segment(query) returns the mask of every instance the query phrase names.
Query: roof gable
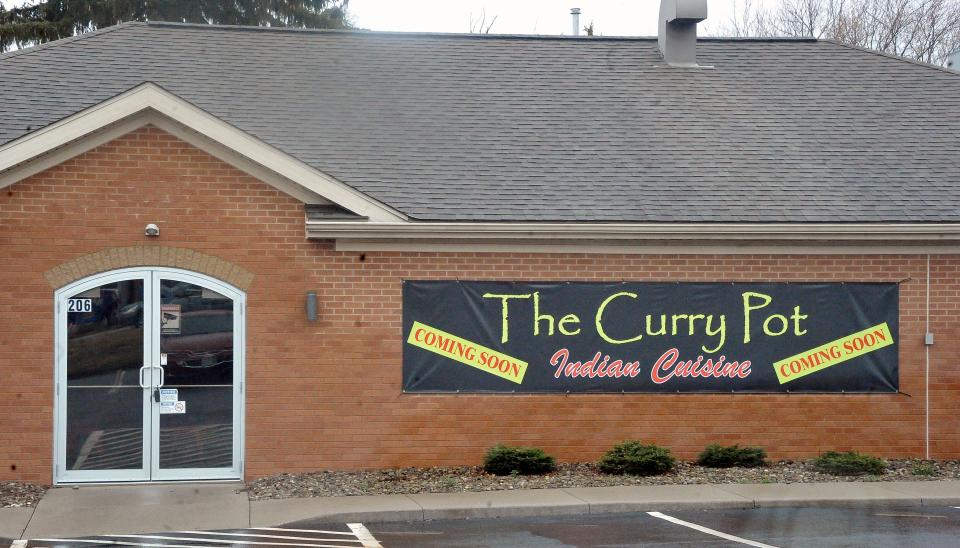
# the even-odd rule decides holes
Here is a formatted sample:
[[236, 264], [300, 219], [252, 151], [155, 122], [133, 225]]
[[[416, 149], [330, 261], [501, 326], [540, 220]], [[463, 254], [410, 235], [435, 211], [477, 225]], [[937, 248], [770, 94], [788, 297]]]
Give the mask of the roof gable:
[[[117, 136], [148, 124], [158, 125], [191, 143], [200, 146], [220, 158], [249, 171], [269, 184], [308, 203], [329, 201], [356, 215], [380, 221], [399, 221], [403, 216], [350, 187], [324, 174], [220, 120], [152, 83], [145, 83], [48, 126], [0, 146], [0, 188], [85, 150], [90, 149]], [[34, 162], [53, 152], [46, 161]], [[245, 159], [238, 162], [236, 156]]]

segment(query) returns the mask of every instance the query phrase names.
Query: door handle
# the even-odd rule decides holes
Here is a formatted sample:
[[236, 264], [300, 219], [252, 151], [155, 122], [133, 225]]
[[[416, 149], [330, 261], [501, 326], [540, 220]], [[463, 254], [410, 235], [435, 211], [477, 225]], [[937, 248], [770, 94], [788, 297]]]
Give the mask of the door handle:
[[149, 368], [149, 366], [145, 365], [139, 369], [139, 383], [141, 388], [148, 388], [144, 381], [144, 377], [143, 375], [145, 370]]

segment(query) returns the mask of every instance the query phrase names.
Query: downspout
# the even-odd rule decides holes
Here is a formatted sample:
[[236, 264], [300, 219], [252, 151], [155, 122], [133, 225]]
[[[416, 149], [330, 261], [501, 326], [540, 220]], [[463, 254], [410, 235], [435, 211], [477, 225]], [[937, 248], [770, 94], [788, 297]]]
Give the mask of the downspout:
[[929, 393], [930, 385], [930, 345], [931, 347], [930, 332], [930, 254], [926, 255], [926, 294], [925, 317], [926, 326], [925, 331], [925, 459], [930, 460], [930, 397]]

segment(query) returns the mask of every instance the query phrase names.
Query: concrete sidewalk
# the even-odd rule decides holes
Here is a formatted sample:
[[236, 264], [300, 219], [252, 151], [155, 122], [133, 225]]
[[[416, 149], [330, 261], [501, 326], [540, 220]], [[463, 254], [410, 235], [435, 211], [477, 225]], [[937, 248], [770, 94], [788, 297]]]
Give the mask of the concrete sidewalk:
[[848, 506], [895, 507], [960, 505], [960, 481], [933, 481], [929, 482], [871, 482], [788, 484], [744, 484], [606, 487], [428, 494], [309, 498], [250, 501], [241, 484], [186, 484], [68, 487], [50, 489], [35, 509], [16, 508], [0, 509], [0, 538], [56, 538], [126, 533], [149, 533], [184, 530], [236, 529], [285, 525], [306, 519], [334, 522], [371, 522], [562, 515], [579, 515], [705, 508], [749, 508], [779, 506]]

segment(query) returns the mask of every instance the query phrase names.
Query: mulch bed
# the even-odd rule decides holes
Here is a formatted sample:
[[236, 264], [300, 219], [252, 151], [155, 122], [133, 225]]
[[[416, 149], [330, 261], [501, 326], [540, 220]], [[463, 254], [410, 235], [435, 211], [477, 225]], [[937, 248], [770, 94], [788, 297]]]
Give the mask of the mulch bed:
[[0, 482], [0, 507], [6, 508], [13, 507], [34, 507], [40, 500], [48, 488], [48, 486], [12, 481]]
[[912, 481], [960, 479], [960, 461], [929, 461], [908, 459], [887, 461], [887, 471], [881, 476], [833, 476], [816, 472], [806, 462], [780, 461], [761, 468], [740, 468], [714, 469], [683, 462], [671, 473], [651, 477], [613, 476], [600, 473], [594, 463], [559, 464], [555, 472], [540, 476], [496, 476], [485, 473], [480, 467], [456, 467], [410, 468], [346, 472], [326, 471], [295, 474], [282, 474], [261, 478], [248, 483], [249, 497], [254, 500], [299, 497], [317, 497], [361, 495], [436, 493], [522, 489], [616, 486], [623, 485], [674, 485], [697, 484], [845, 482], [854, 481]]
[[[917, 459], [887, 460], [887, 471], [881, 476], [833, 476], [816, 472], [804, 461], [780, 461], [761, 468], [735, 468], [721, 469], [707, 468], [684, 462], [679, 463], [673, 472], [658, 476], [641, 477], [631, 476], [613, 476], [600, 473], [594, 463], [560, 463], [555, 472], [540, 476], [496, 476], [485, 473], [480, 467], [453, 467], [409, 468], [345, 472], [341, 471], [327, 471], [269, 476], [247, 483], [250, 498], [254, 500], [300, 497], [434, 493], [523, 489], [617, 486], [622, 485], [660, 485], [835, 482], [864, 481], [931, 481], [960, 479], [960, 461], [925, 461]], [[35, 507], [49, 486], [20, 482], [0, 482], [0, 507]]]

